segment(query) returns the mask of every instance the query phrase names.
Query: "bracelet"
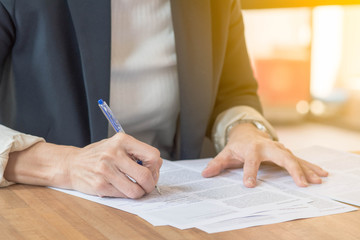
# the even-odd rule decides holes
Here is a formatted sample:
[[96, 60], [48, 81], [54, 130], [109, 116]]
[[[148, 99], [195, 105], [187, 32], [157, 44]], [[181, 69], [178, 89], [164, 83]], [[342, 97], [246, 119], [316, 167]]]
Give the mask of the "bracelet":
[[238, 120], [229, 125], [226, 129], [225, 136], [225, 145], [227, 144], [230, 131], [236, 126], [243, 123], [250, 123], [254, 125], [257, 129], [268, 134], [269, 135], [271, 139], [273, 139], [272, 135], [269, 132], [263, 123], [259, 121], [250, 119], [240, 119], [242, 120]]

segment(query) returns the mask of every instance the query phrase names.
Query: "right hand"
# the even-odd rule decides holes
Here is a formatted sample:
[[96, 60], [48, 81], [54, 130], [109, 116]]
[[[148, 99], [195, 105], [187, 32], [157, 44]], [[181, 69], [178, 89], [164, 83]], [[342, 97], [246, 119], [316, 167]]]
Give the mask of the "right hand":
[[[157, 149], [137, 140], [130, 136], [123, 133], [118, 133], [112, 137], [89, 145], [83, 148], [74, 148], [67, 156], [65, 162], [69, 180], [67, 184], [70, 188], [84, 193], [101, 196], [133, 198], [139, 198], [153, 190], [159, 178], [159, 171], [163, 161], [160, 157], [160, 153]], [[143, 165], [137, 164], [133, 159], [138, 159], [142, 161]], [[129, 177], [137, 181], [133, 182]]]

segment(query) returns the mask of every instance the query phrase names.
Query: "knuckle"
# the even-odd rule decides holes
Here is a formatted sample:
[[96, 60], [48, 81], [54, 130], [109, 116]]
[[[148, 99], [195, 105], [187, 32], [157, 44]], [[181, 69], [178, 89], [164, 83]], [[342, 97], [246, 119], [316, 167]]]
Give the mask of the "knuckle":
[[290, 173], [295, 174], [301, 173], [305, 172], [303, 170], [296, 162], [289, 160], [289, 162], [288, 160], [286, 164], [285, 162], [285, 167]]
[[258, 140], [255, 141], [251, 143], [253, 144], [250, 144], [248, 148], [248, 152], [254, 154], [254, 153], [258, 153], [262, 151], [263, 147], [263, 142]]
[[293, 155], [291, 151], [287, 148], [286, 149], [285, 145], [279, 142], [275, 141], [273, 141], [273, 144], [272, 142], [274, 148], [276, 148], [291, 156]]
[[245, 164], [248, 166], [252, 167], [253, 168], [258, 165], [259, 165], [261, 161], [259, 157], [255, 156], [254, 157], [247, 159]]
[[111, 158], [112, 155], [109, 150], [104, 150], [99, 153], [99, 158], [100, 162], [102, 162], [106, 161]]
[[118, 133], [114, 135], [114, 140], [115, 140], [117, 144], [123, 144], [129, 142], [132, 137], [131, 136], [124, 133]]
[[163, 163], [163, 159], [159, 157], [158, 160], [159, 167], [161, 167]]
[[95, 169], [95, 172], [98, 174], [103, 175], [107, 173], [109, 167], [108, 166], [107, 162], [103, 160], [100, 160], [97, 165]]
[[252, 144], [249, 146], [245, 155], [245, 161], [249, 164], [254, 164], [260, 162], [261, 162], [263, 154], [263, 145], [260, 143], [254, 143], [256, 144]]
[[283, 154], [284, 164], [290, 166], [296, 167], [300, 167], [299, 164], [299, 163], [295, 157], [290, 153], [288, 152], [284, 152]]
[[160, 157], [160, 153], [161, 154], [159, 150], [157, 148], [153, 148], [154, 150], [154, 154], [156, 157]]
[[107, 188], [108, 184], [105, 180], [101, 179], [99, 179], [94, 182], [93, 187], [94, 191], [99, 195], [104, 196], [104, 190]]
[[148, 154], [151, 159], [155, 159], [157, 160], [159, 159], [161, 154], [160, 152], [157, 148], [151, 147], [151, 148]]

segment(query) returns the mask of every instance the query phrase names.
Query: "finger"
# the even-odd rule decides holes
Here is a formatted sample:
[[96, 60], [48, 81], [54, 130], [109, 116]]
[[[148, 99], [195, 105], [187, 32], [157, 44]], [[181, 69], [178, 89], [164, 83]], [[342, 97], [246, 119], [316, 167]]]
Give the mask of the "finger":
[[144, 166], [148, 168], [160, 168], [162, 160], [161, 159], [159, 150], [130, 136], [125, 134], [119, 134], [119, 141], [121, 141], [121, 144], [127, 153], [131, 156], [142, 161]]
[[160, 170], [162, 163], [162, 161], [164, 160], [160, 159], [160, 166], [158, 168], [151, 170], [152, 174], [155, 184], [157, 184], [160, 176]]
[[302, 163], [301, 164], [306, 166], [310, 169], [316, 174], [321, 177], [326, 177], [328, 176], [328, 172], [320, 167], [314, 164], [299, 158], [298, 157], [298, 161]]
[[302, 168], [305, 174], [306, 178], [309, 183], [318, 184], [322, 183], [322, 179], [311, 169], [306, 166], [307, 165], [302, 165]]
[[[102, 162], [100, 169], [101, 173], [105, 176], [106, 183], [98, 183], [95, 188], [97, 193], [101, 193], [112, 194], [111, 196], [115, 195], [119, 195], [119, 196], [123, 195], [128, 198], [140, 198], [145, 194], [145, 190], [138, 184], [134, 182], [127, 176], [116, 167], [116, 165], [111, 165], [107, 162]], [[114, 189], [108, 188], [110, 183], [119, 193], [114, 192]], [[102, 189], [106, 189], [112, 192], [108, 193]], [[103, 195], [105, 196], [109, 196], [111, 195]]]
[[291, 151], [281, 147], [282, 146], [277, 144], [278, 146], [277, 148], [273, 149], [269, 149], [269, 151], [264, 151], [270, 154], [262, 160], [264, 160], [271, 161], [275, 163], [279, 166], [285, 168], [292, 177], [297, 186], [303, 187], [307, 187], [308, 185], [307, 179], [305, 174], [299, 162], [297, 157], [292, 154]]
[[239, 160], [235, 159], [231, 157], [232, 156], [225, 151], [227, 150], [220, 152], [214, 159], [210, 161], [206, 168], [203, 170], [202, 175], [204, 177], [211, 177], [219, 175], [224, 169], [233, 168], [238, 168], [242, 166], [244, 164]]
[[127, 196], [114, 187], [112, 184], [106, 183], [108, 184], [104, 184], [104, 186], [96, 192], [96, 195], [100, 197], [114, 197], [123, 198], [127, 198]]
[[153, 173], [153, 178], [154, 178], [156, 185], [158, 182], [160, 174], [157, 172], [153, 172], [152, 175]]
[[[149, 145], [137, 140], [130, 136], [123, 133], [120, 133], [115, 135], [112, 139], [118, 147], [118, 149], [123, 149], [117, 153], [119, 159], [129, 158], [132, 159], [137, 159], [142, 161], [142, 167], [133, 160], [131, 161], [117, 161], [117, 166], [120, 170], [136, 180], [136, 181], [147, 193], [151, 192], [154, 188], [158, 178], [159, 174], [159, 170], [162, 164], [162, 160], [160, 157], [160, 153], [157, 149], [152, 147]], [[128, 156], [122, 156], [125, 151]], [[150, 175], [152, 175], [152, 179], [150, 179]]]
[[[148, 167], [151, 172], [153, 176], [154, 181], [157, 183], [159, 178], [160, 173], [160, 169], [162, 165], [163, 161], [160, 157], [158, 162], [157, 160], [157, 164], [156, 164], [152, 166], [151, 166], [147, 165], [149, 166], [144, 165], [142, 161], [140, 165], [147, 167]], [[137, 162], [141, 160], [135, 160], [136, 159], [135, 157], [131, 157], [135, 162], [139, 164], [139, 162]]]
[[243, 181], [245, 186], [251, 188], [256, 186], [256, 178], [258, 170], [260, 166], [261, 162], [257, 157], [254, 157], [254, 158], [247, 161], [245, 161], [243, 169], [244, 174], [243, 177]]
[[302, 168], [296, 158], [292, 154], [289, 156], [285, 157], [285, 159], [282, 164], [278, 164], [281, 166], [285, 168], [289, 173], [292, 177], [294, 181], [296, 184], [297, 185], [301, 187], [306, 187], [308, 186], [308, 182], [305, 174]]
[[322, 179], [319, 177], [324, 177], [328, 176], [328, 172], [324, 170], [320, 167], [316, 165], [299, 158], [297, 158], [301, 165], [306, 176], [308, 182], [316, 184], [318, 184], [322, 183]]
[[[154, 182], [158, 182], [159, 172], [160, 168], [162, 164], [162, 160], [160, 157], [160, 152], [155, 148], [149, 145], [137, 140], [130, 136], [122, 133], [118, 133], [116, 138], [114, 138], [117, 143], [131, 158], [141, 160], [143, 166], [147, 168], [152, 172], [153, 176]], [[150, 189], [149, 187], [145, 189]]]
[[135, 199], [139, 198], [143, 196], [147, 193], [137, 182], [133, 182], [129, 177], [124, 174], [119, 172], [118, 175], [118, 181], [112, 181], [110, 182], [118, 191], [122, 193], [128, 198]]
[[206, 168], [202, 171], [202, 175], [203, 177], [207, 178], [219, 175], [224, 169], [225, 155], [224, 157], [221, 151], [216, 157], [209, 162]]
[[156, 168], [152, 170], [153, 176], [155, 183], [157, 183], [159, 179], [160, 173], [160, 169], [162, 165], [163, 161], [160, 157], [160, 160], [158, 162], [158, 166]]
[[122, 161], [118, 161], [117, 160], [116, 165], [119, 170], [135, 180], [138, 185], [148, 193], [152, 192], [155, 187], [155, 180], [153, 177], [153, 173], [148, 168], [138, 164], [130, 158], [127, 156], [123, 156], [123, 160]]

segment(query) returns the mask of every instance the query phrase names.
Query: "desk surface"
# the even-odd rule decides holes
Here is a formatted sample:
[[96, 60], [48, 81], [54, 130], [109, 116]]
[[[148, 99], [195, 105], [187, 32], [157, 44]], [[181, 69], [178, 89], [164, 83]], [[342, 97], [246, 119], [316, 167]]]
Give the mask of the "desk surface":
[[169, 226], [155, 227], [135, 215], [105, 206], [73, 196], [62, 193], [48, 188], [22, 185], [15, 185], [7, 188], [0, 189], [0, 239], [74, 239], [78, 240], [85, 239], [152, 239], [156, 240], [169, 239], [173, 240], [202, 239], [219, 239], [223, 240], [230, 239], [244, 240], [254, 239], [279, 240], [283, 239], [290, 240], [324, 239], [328, 240], [337, 239], [351, 240], [360, 239], [360, 211], [299, 220], [244, 229], [213, 234], [208, 234], [197, 229], [180, 230]]

